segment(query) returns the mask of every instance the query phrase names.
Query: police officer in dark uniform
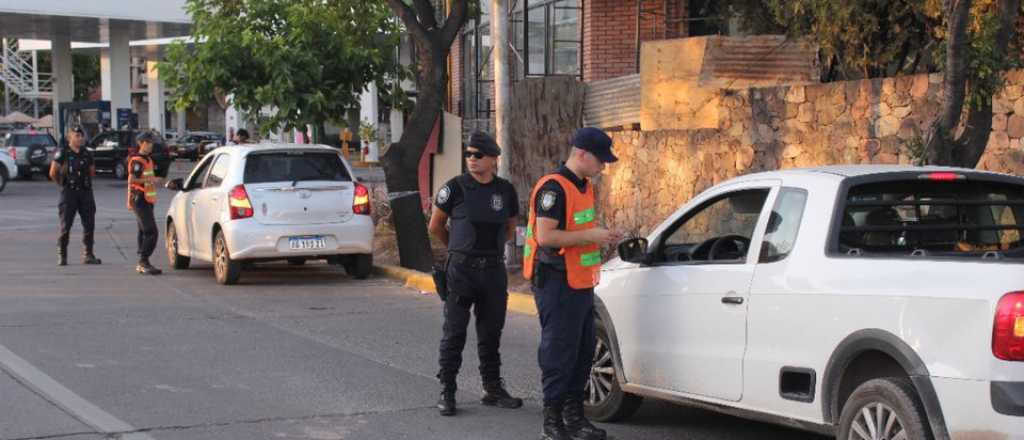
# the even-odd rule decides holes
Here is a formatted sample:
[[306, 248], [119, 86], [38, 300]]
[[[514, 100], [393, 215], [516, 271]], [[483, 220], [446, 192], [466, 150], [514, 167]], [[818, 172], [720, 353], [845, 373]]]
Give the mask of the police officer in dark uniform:
[[151, 265], [149, 258], [155, 250], [158, 234], [158, 229], [154, 216], [154, 207], [156, 203], [157, 191], [156, 187], [160, 180], [155, 171], [155, 164], [151, 156], [156, 135], [149, 131], [139, 133], [135, 139], [138, 146], [138, 154], [131, 157], [128, 165], [129, 173], [128, 208], [134, 212], [137, 218], [138, 228], [137, 241], [139, 261], [135, 269], [139, 274], [158, 275], [163, 271]]
[[477, 132], [472, 135], [464, 154], [468, 172], [449, 180], [437, 193], [429, 228], [432, 235], [448, 246], [448, 258], [446, 274], [448, 294], [444, 307], [443, 337], [440, 344], [439, 375], [442, 389], [438, 407], [442, 416], [455, 415], [456, 379], [462, 360], [471, 310], [474, 314], [481, 374], [484, 392], [481, 402], [486, 405], [508, 408], [522, 407], [522, 400], [511, 396], [505, 388], [500, 373], [501, 364], [499, 346], [507, 309], [507, 275], [504, 259], [505, 243], [514, 233], [518, 211], [518, 196], [511, 183], [494, 175], [500, 148], [488, 134]]
[[582, 128], [575, 134], [569, 159], [560, 168], [539, 180], [532, 192], [527, 234], [527, 245], [524, 249], [524, 274], [532, 283], [542, 329], [538, 358], [542, 373], [544, 408], [542, 440], [599, 440], [607, 438], [605, 431], [594, 426], [584, 417], [583, 404], [585, 386], [589, 377], [595, 345], [593, 286], [597, 286], [601, 261], [600, 246], [620, 240], [620, 234], [598, 226], [595, 211], [594, 188], [589, 180], [602, 172], [606, 164], [618, 160], [611, 152], [612, 140], [602, 131], [595, 128]]
[[80, 216], [83, 227], [83, 264], [97, 265], [103, 263], [94, 254], [94, 236], [96, 205], [92, 188], [92, 179], [95, 174], [94, 156], [85, 147], [85, 132], [78, 126], [72, 126], [67, 132], [66, 138], [67, 146], [61, 148], [55, 156], [49, 171], [49, 177], [61, 187], [61, 192], [59, 204], [60, 228], [58, 243], [58, 266], [67, 266], [67, 249], [70, 233], [76, 214]]

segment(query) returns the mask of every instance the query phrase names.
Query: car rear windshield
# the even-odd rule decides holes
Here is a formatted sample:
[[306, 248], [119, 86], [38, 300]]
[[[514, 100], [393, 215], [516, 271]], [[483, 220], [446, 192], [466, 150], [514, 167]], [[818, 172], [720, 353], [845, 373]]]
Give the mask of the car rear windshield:
[[1021, 245], [1021, 235], [1024, 228], [1024, 185], [1005, 182], [974, 180], [964, 175], [944, 173], [937, 180], [924, 175], [912, 180], [874, 182], [851, 187], [847, 194], [838, 240], [840, 252], [849, 255], [899, 255], [919, 257], [931, 256], [1001, 258], [1024, 258], [1024, 250]]
[[38, 145], [49, 146], [56, 146], [56, 142], [53, 137], [48, 134], [12, 134], [7, 138], [5, 146], [11, 146], [26, 147], [38, 144]]
[[249, 154], [246, 161], [244, 175], [244, 183], [291, 182], [313, 180], [347, 182], [352, 180], [346, 168], [337, 154], [329, 152], [307, 152], [289, 152], [257, 153]]

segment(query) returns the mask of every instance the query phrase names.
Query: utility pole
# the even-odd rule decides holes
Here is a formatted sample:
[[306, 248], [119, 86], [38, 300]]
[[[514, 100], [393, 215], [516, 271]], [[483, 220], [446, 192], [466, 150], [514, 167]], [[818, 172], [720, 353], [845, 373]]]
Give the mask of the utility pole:
[[491, 0], [491, 19], [492, 63], [494, 72], [495, 102], [495, 127], [496, 141], [503, 150], [498, 167], [498, 175], [506, 179], [510, 178], [510, 158], [511, 140], [509, 130], [509, 123], [511, 99], [511, 83], [508, 53], [508, 0]]

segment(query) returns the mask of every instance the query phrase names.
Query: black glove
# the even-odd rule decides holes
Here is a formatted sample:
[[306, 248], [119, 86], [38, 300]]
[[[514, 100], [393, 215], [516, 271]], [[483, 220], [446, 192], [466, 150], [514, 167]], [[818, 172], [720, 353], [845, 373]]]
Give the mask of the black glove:
[[433, 266], [432, 275], [438, 295], [442, 301], [447, 301], [448, 294], [447, 285], [446, 263], [444, 264], [436, 264]]

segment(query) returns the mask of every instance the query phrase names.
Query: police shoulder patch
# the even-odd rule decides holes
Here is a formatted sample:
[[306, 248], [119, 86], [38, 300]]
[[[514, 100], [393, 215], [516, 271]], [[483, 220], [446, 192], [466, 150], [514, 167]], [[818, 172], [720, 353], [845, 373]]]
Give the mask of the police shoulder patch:
[[436, 198], [436, 204], [445, 204], [449, 200], [451, 191], [448, 185], [444, 185], [439, 191]]
[[552, 208], [557, 200], [557, 196], [554, 191], [547, 190], [541, 194], [540, 205], [543, 210], [548, 210]]

